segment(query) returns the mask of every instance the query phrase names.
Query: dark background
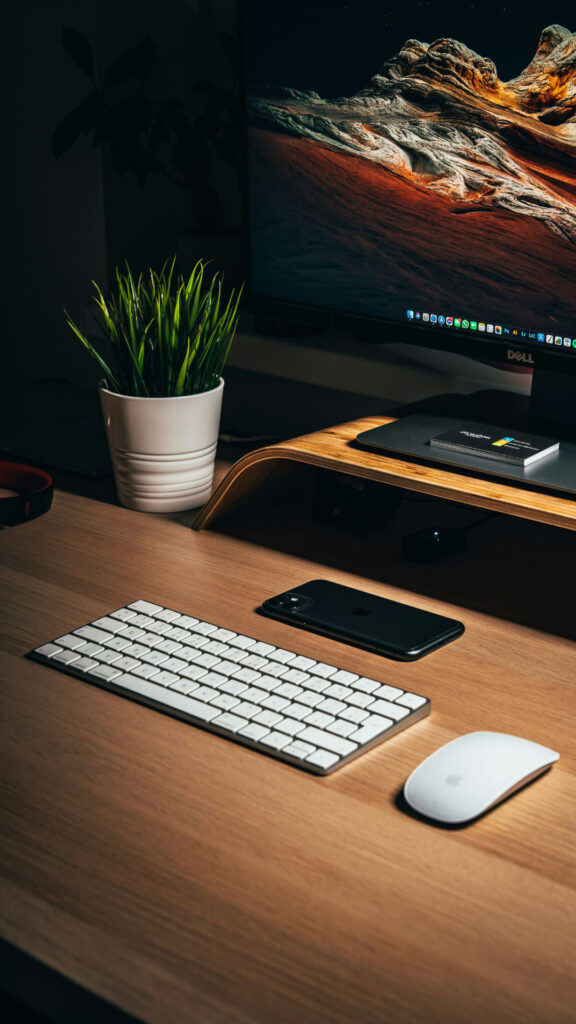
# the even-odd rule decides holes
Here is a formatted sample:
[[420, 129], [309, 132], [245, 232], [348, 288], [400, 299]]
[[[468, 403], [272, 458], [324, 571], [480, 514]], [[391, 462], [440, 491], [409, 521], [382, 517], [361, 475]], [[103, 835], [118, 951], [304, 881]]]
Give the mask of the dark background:
[[[100, 373], [64, 323], [64, 306], [85, 329], [91, 322], [92, 278], [106, 290], [110, 269], [128, 258], [135, 266], [158, 265], [180, 249], [186, 229], [194, 225], [192, 205], [186, 192], [159, 176], [150, 176], [142, 189], [131, 172], [122, 177], [114, 170], [105, 149], [83, 136], [56, 161], [51, 150], [55, 126], [90, 92], [90, 82], [62, 47], [62, 25], [71, 26], [88, 38], [96, 56], [97, 71], [105, 71], [117, 57], [149, 35], [156, 46], [158, 62], [145, 88], [156, 98], [178, 97], [189, 111], [201, 110], [203, 98], [194, 94], [197, 80], [230, 85], [231, 69], [218, 37], [222, 31], [235, 32], [236, 0], [83, 0], [23, 0], [4, 11], [2, 67], [4, 108], [2, 123], [3, 220], [2, 225], [3, 275], [3, 319], [0, 346], [0, 393], [28, 380], [65, 379], [92, 388]], [[238, 224], [240, 217], [238, 186], [222, 167], [222, 194], [229, 224]]]
[[248, 78], [256, 84], [286, 85], [304, 90], [316, 90], [322, 97], [347, 96], [361, 88], [389, 57], [393, 56], [407, 39], [414, 38], [430, 43], [443, 36], [453, 37], [496, 63], [500, 79], [506, 81], [518, 75], [533, 58], [542, 30], [555, 22], [575, 31], [576, 11], [572, 0], [545, 0], [535, 3], [512, 0], [499, 4], [470, 0], [321, 0], [311, 3], [304, 0], [246, 0]]

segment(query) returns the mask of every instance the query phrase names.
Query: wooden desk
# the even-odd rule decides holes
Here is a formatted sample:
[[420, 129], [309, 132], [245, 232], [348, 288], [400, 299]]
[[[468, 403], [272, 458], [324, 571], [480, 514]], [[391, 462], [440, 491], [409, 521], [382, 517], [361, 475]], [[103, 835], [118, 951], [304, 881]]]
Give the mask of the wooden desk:
[[[574, 645], [571, 640], [370, 579], [370, 590], [464, 619], [464, 638], [412, 665], [391, 662], [257, 616], [253, 610], [263, 598], [314, 575], [366, 587], [362, 577], [235, 538], [58, 493], [51, 513], [33, 523], [0, 533], [0, 661], [3, 769], [0, 778], [1, 850], [0, 917], [2, 937], [149, 1024], [397, 1024], [563, 1023], [575, 1021], [576, 856], [574, 838], [576, 793]], [[31, 647], [137, 597], [152, 599], [331, 662], [425, 692], [432, 700], [432, 716], [325, 780], [314, 777], [22, 658]], [[516, 732], [557, 748], [562, 760], [545, 776], [469, 828], [451, 831], [430, 826], [399, 810], [395, 799], [411, 769], [438, 746], [461, 733], [480, 728]], [[567, 601], [574, 584], [571, 570], [565, 582]], [[548, 600], [534, 585], [533, 601]], [[574, 534], [558, 530], [568, 545]]]

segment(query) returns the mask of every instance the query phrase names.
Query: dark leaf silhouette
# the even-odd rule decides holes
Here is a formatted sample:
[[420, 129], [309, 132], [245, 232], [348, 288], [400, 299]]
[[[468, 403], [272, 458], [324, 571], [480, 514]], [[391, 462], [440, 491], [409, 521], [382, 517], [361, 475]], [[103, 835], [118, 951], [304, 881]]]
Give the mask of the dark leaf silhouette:
[[80, 69], [93, 81], [94, 79], [94, 59], [92, 49], [87, 39], [77, 30], [68, 26], [64, 26], [62, 30], [62, 42], [65, 49], [68, 54]]
[[138, 45], [122, 54], [113, 64], [106, 78], [104, 85], [105, 89], [127, 82], [133, 79], [137, 79], [143, 82], [149, 77], [156, 63], [156, 51], [155, 46], [150, 36], [146, 36]]

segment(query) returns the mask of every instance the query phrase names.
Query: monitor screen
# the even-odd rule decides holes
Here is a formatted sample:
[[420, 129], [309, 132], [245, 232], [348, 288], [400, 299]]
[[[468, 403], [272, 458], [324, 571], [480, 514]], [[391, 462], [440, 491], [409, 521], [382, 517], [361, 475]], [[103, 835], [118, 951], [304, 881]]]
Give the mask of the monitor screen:
[[419, 343], [439, 344], [439, 334], [464, 354], [473, 354], [475, 342], [507, 343], [576, 358], [576, 27], [574, 2], [509, 0], [505, 6], [468, 0], [281, 0], [247, 0], [244, 6], [245, 71], [252, 294], [259, 298], [410, 327]]

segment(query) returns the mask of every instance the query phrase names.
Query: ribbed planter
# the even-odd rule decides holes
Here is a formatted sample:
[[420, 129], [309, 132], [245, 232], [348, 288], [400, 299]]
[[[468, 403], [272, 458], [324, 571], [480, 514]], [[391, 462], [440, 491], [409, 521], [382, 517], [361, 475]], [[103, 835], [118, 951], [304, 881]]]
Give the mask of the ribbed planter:
[[216, 388], [196, 395], [164, 398], [139, 398], [116, 394], [100, 385], [100, 397], [119, 501], [126, 507], [145, 512], [173, 512], [199, 507], [211, 497], [224, 382], [222, 378]]

